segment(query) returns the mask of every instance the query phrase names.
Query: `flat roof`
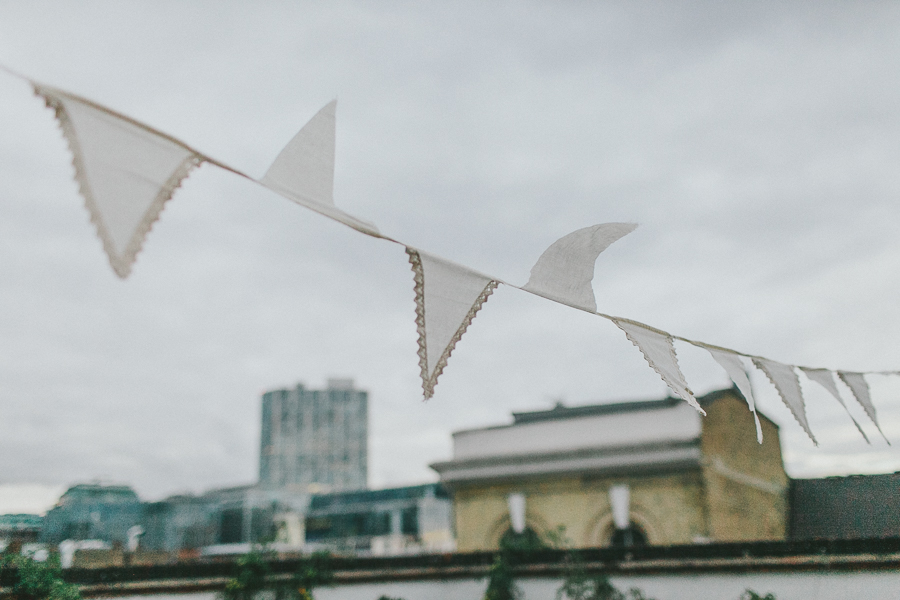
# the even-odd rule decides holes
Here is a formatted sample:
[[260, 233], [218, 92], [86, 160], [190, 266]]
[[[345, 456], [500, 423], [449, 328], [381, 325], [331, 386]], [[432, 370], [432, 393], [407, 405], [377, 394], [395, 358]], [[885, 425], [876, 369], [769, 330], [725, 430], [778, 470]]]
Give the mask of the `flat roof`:
[[[673, 407], [683, 402], [681, 398], [670, 396], [659, 399], [626, 401], [570, 406], [565, 406], [562, 402], [558, 402], [554, 408], [534, 411], [512, 412], [513, 422], [508, 424], [464, 429], [456, 431], [452, 435], [462, 434], [472, 432], [506, 428], [529, 423], [569, 419], [590, 416], [610, 415], [635, 412], [642, 412], [660, 410]], [[725, 395], [733, 395], [742, 400], [746, 400], [736, 386], [712, 391], [702, 396], [697, 397], [697, 401], [703, 406], [707, 406]], [[757, 407], [757, 412], [761, 418], [765, 418], [777, 427], [777, 423], [768, 418]]]

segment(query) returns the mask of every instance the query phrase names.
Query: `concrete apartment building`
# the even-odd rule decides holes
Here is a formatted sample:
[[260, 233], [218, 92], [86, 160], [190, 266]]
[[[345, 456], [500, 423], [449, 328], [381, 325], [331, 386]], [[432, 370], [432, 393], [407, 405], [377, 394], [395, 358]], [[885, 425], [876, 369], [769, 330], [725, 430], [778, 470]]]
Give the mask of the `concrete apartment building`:
[[510, 529], [511, 496], [524, 497], [526, 526], [542, 536], [562, 525], [573, 544], [582, 547], [608, 546], [617, 542], [609, 490], [627, 486], [629, 497], [627, 512], [629, 535], [635, 542], [660, 545], [715, 541], [782, 540], [786, 538], [789, 482], [783, 466], [777, 425], [761, 414], [763, 445], [757, 443], [752, 415], [737, 389], [723, 389], [698, 399], [709, 415], [704, 418], [680, 399], [668, 398], [661, 400], [573, 407], [558, 406], [551, 410], [513, 414], [513, 424], [453, 433], [453, 460], [432, 465], [453, 495], [458, 551], [493, 549]]
[[262, 424], [260, 452], [259, 486], [265, 488], [286, 489], [307, 493], [364, 489], [367, 484], [368, 396], [366, 391], [355, 389], [352, 379], [330, 379], [325, 390], [310, 390], [299, 384], [293, 389], [276, 390], [265, 393], [262, 398]]

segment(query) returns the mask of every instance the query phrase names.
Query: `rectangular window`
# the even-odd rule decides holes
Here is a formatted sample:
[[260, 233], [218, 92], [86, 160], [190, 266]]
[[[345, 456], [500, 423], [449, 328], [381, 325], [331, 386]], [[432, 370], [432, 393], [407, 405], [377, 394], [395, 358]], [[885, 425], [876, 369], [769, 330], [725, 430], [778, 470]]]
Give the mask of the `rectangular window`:
[[401, 533], [409, 535], [419, 536], [418, 511], [418, 506], [413, 506], [409, 508], [403, 509], [401, 513]]

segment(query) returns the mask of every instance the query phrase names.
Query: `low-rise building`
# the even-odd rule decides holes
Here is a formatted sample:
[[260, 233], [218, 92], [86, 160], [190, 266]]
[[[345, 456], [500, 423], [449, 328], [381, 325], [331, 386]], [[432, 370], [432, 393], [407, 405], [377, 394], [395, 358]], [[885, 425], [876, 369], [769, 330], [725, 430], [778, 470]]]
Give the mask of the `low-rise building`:
[[557, 405], [554, 409], [513, 414], [513, 424], [455, 432], [453, 436], [453, 460], [432, 465], [442, 482], [452, 492], [458, 549], [462, 551], [493, 549], [514, 525], [510, 515], [522, 510], [522, 526], [544, 535], [561, 527], [574, 546], [592, 547], [626, 543], [675, 544], [715, 541], [784, 540], [787, 532], [788, 478], [784, 469], [777, 425], [760, 413], [764, 442], [757, 444], [753, 417], [739, 391], [731, 387], [697, 398], [708, 414], [705, 418], [679, 398], [571, 407]]
[[172, 552], [181, 550], [194, 549], [218, 543], [219, 531], [219, 510], [217, 506], [199, 497], [188, 495], [175, 495], [161, 501], [146, 503], [142, 525], [144, 532], [140, 544], [143, 549]]
[[37, 541], [43, 524], [43, 517], [33, 514], [5, 514], [0, 516], [0, 546], [4, 546], [14, 540], [24, 543], [34, 542]]
[[407, 487], [315, 495], [311, 499], [305, 522], [305, 538], [308, 545], [337, 552], [380, 555], [452, 551], [455, 547], [452, 532], [451, 502], [447, 493], [438, 483]]
[[130, 528], [139, 525], [142, 519], [144, 506], [131, 486], [96, 483], [73, 485], [60, 498], [55, 507], [50, 510], [45, 517], [40, 536], [42, 542], [57, 544], [65, 540], [80, 540], [95, 539], [123, 545], [128, 543]]
[[[284, 528], [295, 522], [301, 522], [310, 498], [309, 494], [286, 490], [268, 489], [253, 485], [213, 489], [199, 496], [178, 495], [156, 502], [147, 504], [142, 525], [145, 531], [141, 543], [143, 549], [173, 552], [220, 545], [222, 551], [228, 550], [227, 546], [246, 546], [278, 540], [280, 526]], [[283, 533], [282, 545], [302, 548], [302, 540], [294, 533]]]
[[861, 475], [791, 480], [791, 493], [790, 538], [795, 540], [818, 539], [846, 540], [851, 539], [900, 538], [900, 473], [872, 475]]

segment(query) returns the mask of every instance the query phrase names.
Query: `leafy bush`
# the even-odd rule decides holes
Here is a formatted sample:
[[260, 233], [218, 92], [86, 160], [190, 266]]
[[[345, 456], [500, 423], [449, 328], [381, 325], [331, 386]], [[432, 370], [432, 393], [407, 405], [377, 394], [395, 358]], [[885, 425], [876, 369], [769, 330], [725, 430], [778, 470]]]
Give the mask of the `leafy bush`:
[[496, 557], [489, 571], [488, 586], [485, 593], [484, 600], [515, 600], [521, 596], [521, 593], [516, 586], [514, 580], [512, 570], [512, 561], [507, 552], [501, 551]]
[[81, 600], [81, 595], [77, 586], [64, 581], [58, 557], [53, 554], [47, 561], [41, 562], [36, 561], [31, 558], [15, 555], [11, 555], [4, 558], [2, 566], [14, 567], [17, 572], [18, 581], [12, 588], [12, 595], [18, 600]]
[[229, 581], [221, 596], [222, 600], [257, 600], [262, 592], [273, 592], [275, 600], [313, 600], [312, 592], [314, 588], [330, 584], [333, 580], [333, 572], [330, 567], [330, 556], [326, 553], [315, 553], [302, 561], [299, 569], [288, 582], [270, 582], [271, 568], [268, 561], [272, 558], [272, 554], [256, 549], [237, 559], [237, 575]]
[[334, 579], [334, 574], [330, 564], [331, 558], [327, 552], [316, 552], [303, 561], [300, 569], [295, 575], [292, 581], [293, 588], [297, 590], [299, 597], [303, 600], [312, 600], [312, 590], [318, 587], [331, 584]]
[[263, 552], [254, 549], [238, 558], [236, 565], [238, 570], [236, 576], [227, 582], [225, 589], [222, 595], [223, 600], [253, 600], [257, 594], [266, 588], [266, 580], [271, 571]]
[[528, 553], [548, 548], [548, 544], [535, 532], [531, 528], [527, 528], [521, 533], [516, 533], [510, 530], [499, 541], [500, 548], [489, 571], [488, 586], [485, 592], [484, 600], [515, 600], [521, 597], [521, 591], [516, 587], [513, 572], [517, 559]]
[[561, 526], [546, 536], [553, 547], [561, 549], [569, 548], [565, 558], [563, 583], [557, 592], [557, 600], [565, 598], [569, 600], [654, 600], [646, 595], [638, 588], [630, 588], [627, 593], [623, 593], [614, 586], [606, 575], [588, 575], [583, 561], [580, 554], [570, 548], [572, 544], [565, 534], [565, 527]]

